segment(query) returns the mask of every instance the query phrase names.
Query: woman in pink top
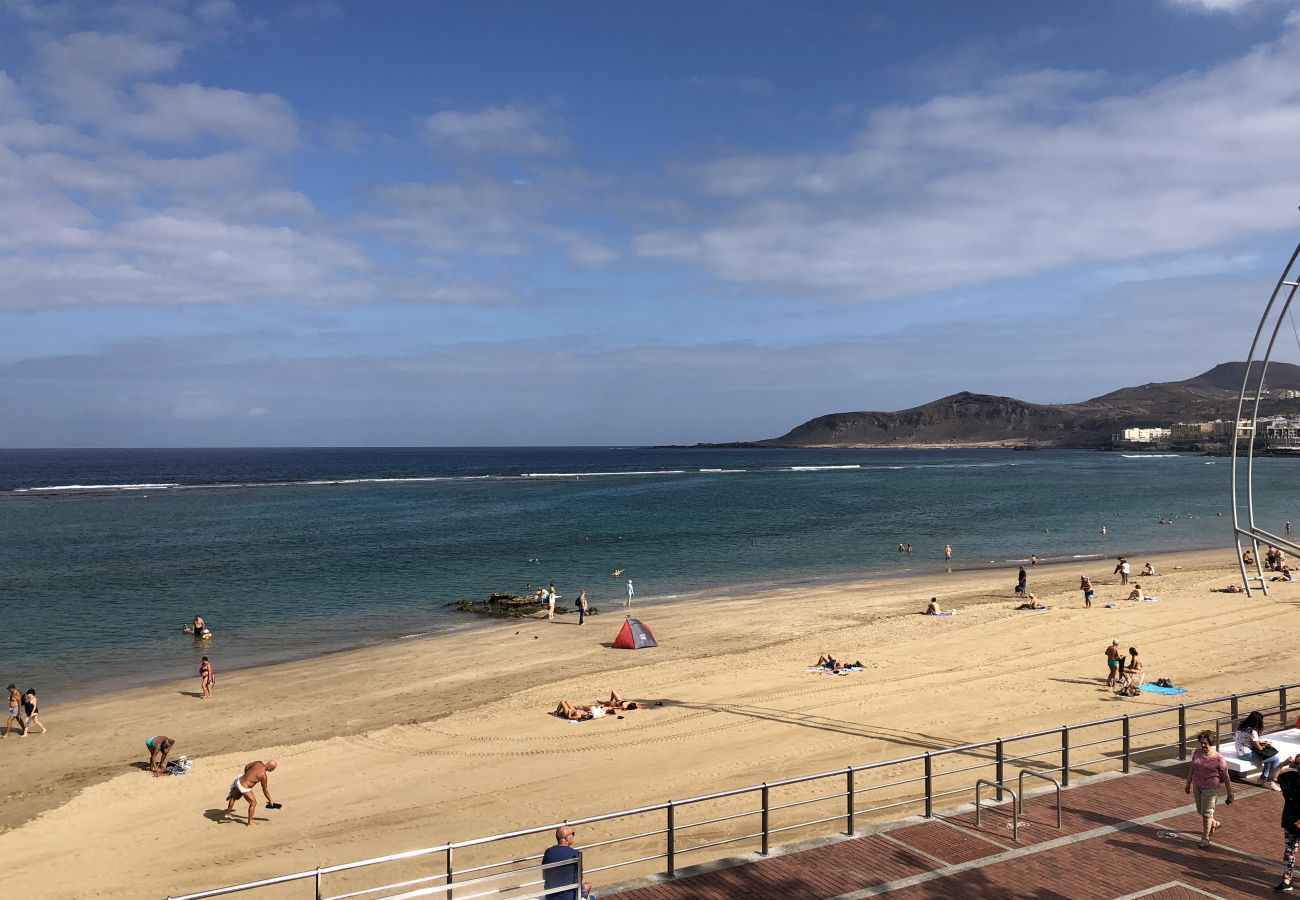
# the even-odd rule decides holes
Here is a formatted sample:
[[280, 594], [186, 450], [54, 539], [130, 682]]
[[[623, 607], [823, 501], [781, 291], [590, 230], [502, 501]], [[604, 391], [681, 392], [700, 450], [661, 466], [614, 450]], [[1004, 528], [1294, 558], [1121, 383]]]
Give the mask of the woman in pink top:
[[1192, 755], [1185, 791], [1190, 795], [1195, 787], [1196, 809], [1203, 819], [1203, 832], [1199, 847], [1206, 848], [1214, 831], [1221, 825], [1214, 817], [1216, 801], [1220, 786], [1227, 786], [1226, 803], [1230, 805], [1234, 800], [1233, 786], [1228, 776], [1226, 759], [1215, 749], [1215, 732], [1204, 730], [1197, 735], [1199, 745]]

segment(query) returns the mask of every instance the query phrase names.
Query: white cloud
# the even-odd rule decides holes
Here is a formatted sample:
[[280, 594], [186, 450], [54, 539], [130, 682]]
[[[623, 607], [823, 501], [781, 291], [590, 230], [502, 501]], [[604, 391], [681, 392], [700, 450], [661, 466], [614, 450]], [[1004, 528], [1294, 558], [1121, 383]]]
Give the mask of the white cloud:
[[288, 103], [275, 94], [255, 95], [240, 91], [206, 87], [195, 84], [170, 85], [140, 84], [132, 91], [133, 109], [101, 123], [102, 127], [146, 141], [189, 143], [205, 138], [282, 152], [292, 148], [298, 137], [296, 118]]
[[545, 133], [543, 116], [539, 111], [516, 105], [491, 107], [475, 112], [447, 110], [428, 116], [421, 123], [423, 135], [428, 142], [435, 146], [448, 148], [461, 153], [512, 155], [520, 154], [529, 155], [550, 153], [565, 148], [564, 142]]
[[1257, 8], [1267, 4], [1277, 2], [1277, 0], [1166, 0], [1173, 7], [1204, 13], [1239, 13], [1249, 7]]
[[874, 300], [948, 289], [1078, 265], [1187, 252], [1292, 225], [1293, 209], [1279, 198], [1300, 194], [1294, 124], [1300, 120], [1300, 50], [1294, 31], [1228, 65], [1159, 82], [1138, 93], [1100, 93], [1098, 75], [1044, 71], [1004, 79], [979, 92], [938, 96], [920, 104], [879, 109], [839, 153], [726, 158], [698, 167], [698, 184], [716, 199], [675, 227], [648, 229], [633, 244], [642, 256], [695, 262], [725, 279], [849, 299]]

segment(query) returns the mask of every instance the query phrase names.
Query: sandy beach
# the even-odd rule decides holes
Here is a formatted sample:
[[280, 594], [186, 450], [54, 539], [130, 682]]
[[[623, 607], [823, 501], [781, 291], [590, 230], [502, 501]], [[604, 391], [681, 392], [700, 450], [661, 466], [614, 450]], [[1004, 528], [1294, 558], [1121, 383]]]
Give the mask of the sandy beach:
[[[199, 700], [197, 678], [50, 708], [41, 714], [50, 732], [0, 741], [1, 853], [9, 862], [7, 888], [17, 896], [57, 898], [164, 896], [864, 762], [1167, 704], [1167, 697], [1116, 698], [1104, 689], [1104, 648], [1113, 637], [1141, 649], [1149, 677], [1169, 676], [1188, 688], [1187, 701], [1293, 681], [1291, 623], [1300, 621], [1300, 585], [1279, 585], [1267, 599], [1210, 592], [1239, 579], [1229, 552], [1215, 551], [1133, 557], [1135, 573], [1149, 559], [1165, 576], [1141, 581], [1161, 602], [1129, 604], [1109, 559], [1031, 568], [1031, 589], [1052, 611], [1015, 612], [1014, 568], [776, 590], [723, 600], [658, 605], [643, 611], [661, 647], [637, 652], [610, 649], [624, 611], [608, 607], [579, 628], [576, 618], [504, 621], [470, 634], [405, 641], [260, 669], [221, 672], [213, 700]], [[219, 822], [227, 787], [248, 760], [275, 758], [281, 763], [270, 785], [283, 810], [259, 810], [258, 828]], [[586, 703], [615, 689], [650, 706], [620, 718], [573, 724], [548, 715], [560, 697]], [[146, 737], [169, 734], [195, 767], [186, 777], [153, 778], [144, 770]], [[803, 671], [823, 651], [870, 664], [861, 676], [829, 679]], [[932, 594], [960, 615], [938, 620], [917, 615]], [[1099, 584], [1095, 608], [1084, 610], [1077, 582], [1085, 572]]]

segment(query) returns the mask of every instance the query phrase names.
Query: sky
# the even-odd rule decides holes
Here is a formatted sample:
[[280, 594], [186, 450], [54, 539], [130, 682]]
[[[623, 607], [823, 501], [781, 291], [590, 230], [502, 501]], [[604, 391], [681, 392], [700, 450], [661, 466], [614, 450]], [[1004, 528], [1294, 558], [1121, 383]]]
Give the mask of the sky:
[[[1043, 403], [1076, 402], [1129, 385], [1186, 378], [1247, 353], [1257, 321], [1300, 232], [1300, 0], [1022, 0], [609, 2], [134, 2], [0, 1], [0, 447], [633, 445], [764, 439], [826, 412], [905, 409], [965, 389]], [[1274, 356], [1300, 362], [1300, 334]]]

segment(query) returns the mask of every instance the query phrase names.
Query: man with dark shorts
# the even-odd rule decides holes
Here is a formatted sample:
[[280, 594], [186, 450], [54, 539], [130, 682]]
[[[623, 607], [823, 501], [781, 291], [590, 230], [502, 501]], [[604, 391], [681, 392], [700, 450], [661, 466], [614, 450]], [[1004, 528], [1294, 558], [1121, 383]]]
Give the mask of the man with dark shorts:
[[273, 759], [265, 762], [255, 761], [246, 765], [242, 775], [236, 778], [232, 784], [227, 797], [228, 805], [223, 819], [232, 819], [234, 803], [242, 797], [248, 801], [247, 826], [252, 828], [255, 824], [253, 818], [257, 803], [253, 789], [260, 783], [268, 808], [278, 808], [272, 801], [269, 794], [268, 775], [277, 768], [277, 761]]
[[548, 900], [594, 900], [591, 883], [585, 881], [580, 888], [576, 886], [580, 877], [581, 852], [573, 848], [574, 829], [567, 825], [561, 825], [555, 832], [556, 844], [545, 851], [542, 860], [543, 866], [571, 861], [572, 865], [556, 865], [552, 868], [545, 868], [543, 872], [544, 887], [561, 889], [549, 890], [543, 895]]

